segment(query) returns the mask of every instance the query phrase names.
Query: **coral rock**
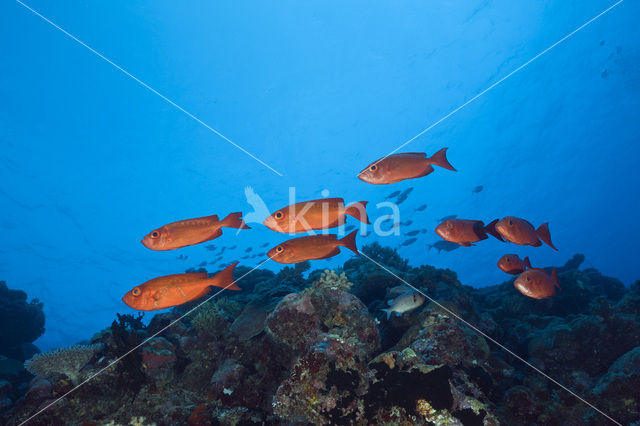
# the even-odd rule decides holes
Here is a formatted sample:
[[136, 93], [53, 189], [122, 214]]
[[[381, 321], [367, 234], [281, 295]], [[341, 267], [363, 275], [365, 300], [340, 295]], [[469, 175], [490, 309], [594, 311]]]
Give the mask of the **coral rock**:
[[156, 337], [149, 340], [141, 349], [143, 365], [143, 369], [146, 375], [155, 380], [157, 384], [162, 385], [167, 383], [173, 379], [173, 368], [176, 362], [175, 348], [173, 344], [163, 337]]

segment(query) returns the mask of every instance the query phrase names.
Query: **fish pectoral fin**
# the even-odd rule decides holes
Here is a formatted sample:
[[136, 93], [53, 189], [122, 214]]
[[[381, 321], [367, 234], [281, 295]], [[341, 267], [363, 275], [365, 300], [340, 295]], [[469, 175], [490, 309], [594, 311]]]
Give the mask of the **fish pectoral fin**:
[[458, 244], [464, 247], [469, 247], [473, 245], [472, 243], [468, 242], [459, 242]]

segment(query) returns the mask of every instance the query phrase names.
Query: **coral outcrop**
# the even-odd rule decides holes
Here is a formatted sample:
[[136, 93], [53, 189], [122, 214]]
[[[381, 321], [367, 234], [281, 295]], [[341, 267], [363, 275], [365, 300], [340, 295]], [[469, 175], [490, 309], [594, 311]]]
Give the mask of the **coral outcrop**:
[[33, 375], [46, 379], [56, 375], [63, 375], [72, 381], [73, 384], [76, 384], [87, 375], [81, 371], [94, 355], [102, 346], [97, 344], [95, 345], [76, 345], [71, 347], [58, 349], [36, 355], [25, 363], [25, 368]]
[[[316, 424], [460, 425], [535, 424], [601, 425], [609, 420], [530, 367], [542, 370], [625, 425], [640, 422], [640, 404], [636, 395], [640, 384], [640, 282], [629, 288], [593, 269], [580, 270], [584, 256], [577, 255], [558, 270], [562, 289], [552, 302], [528, 299], [513, 288], [513, 280], [480, 290], [460, 284], [455, 272], [426, 265], [413, 267], [394, 250], [375, 244], [361, 250], [380, 265], [362, 257], [350, 259], [342, 269], [308, 271], [309, 263], [284, 268], [280, 273], [258, 271], [242, 280], [243, 292], [228, 293], [203, 305], [194, 316], [180, 317], [201, 300], [156, 315], [145, 326], [142, 316], [119, 315], [111, 326], [92, 337], [93, 355], [76, 364], [80, 376], [51, 369], [34, 379], [25, 395], [1, 420], [14, 426], [69, 389], [84, 373], [109, 367], [81, 388], [33, 419], [32, 424], [129, 424], [133, 421], [159, 425]], [[409, 290], [424, 292], [431, 299], [417, 308], [387, 320], [381, 310], [389, 299]], [[0, 409], [11, 402], [12, 382], [0, 380]], [[493, 339], [527, 361], [529, 366], [495, 344]], [[239, 276], [249, 271], [237, 268]], [[478, 328], [470, 328], [459, 317]]]
[[45, 317], [43, 311], [43, 303], [35, 299], [28, 301], [26, 293], [20, 290], [9, 289], [4, 281], [0, 281], [0, 413], [12, 408], [14, 401], [23, 396], [27, 389], [30, 376], [24, 367], [24, 361], [41, 351], [32, 342], [42, 335], [44, 331]]

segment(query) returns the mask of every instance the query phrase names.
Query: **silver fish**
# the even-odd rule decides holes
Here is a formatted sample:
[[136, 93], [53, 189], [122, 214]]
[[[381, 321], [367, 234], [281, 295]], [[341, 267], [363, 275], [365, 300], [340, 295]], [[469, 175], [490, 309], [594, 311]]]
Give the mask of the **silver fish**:
[[425, 300], [424, 296], [418, 293], [413, 292], [402, 295], [392, 300], [388, 300], [389, 308], [380, 310], [384, 311], [387, 315], [388, 320], [391, 316], [395, 311], [398, 315], [402, 315], [403, 313], [414, 309], [418, 307], [423, 304]]

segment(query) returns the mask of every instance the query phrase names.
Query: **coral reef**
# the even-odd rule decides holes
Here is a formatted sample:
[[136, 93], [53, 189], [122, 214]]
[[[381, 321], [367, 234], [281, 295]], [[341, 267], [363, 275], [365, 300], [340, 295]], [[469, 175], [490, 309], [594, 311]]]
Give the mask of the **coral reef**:
[[[558, 269], [562, 290], [552, 302], [528, 299], [513, 288], [513, 280], [491, 287], [477, 289], [462, 285], [454, 272], [429, 266], [411, 267], [395, 250], [374, 244], [361, 250], [407, 282], [408, 286], [365, 257], [350, 259], [340, 271], [309, 270], [308, 263], [284, 268], [277, 274], [264, 270], [243, 279], [243, 291], [206, 302], [194, 316], [180, 317], [200, 300], [154, 316], [146, 327], [141, 316], [118, 315], [117, 321], [91, 339], [92, 346], [100, 343], [79, 374], [104, 368], [124, 354], [128, 355], [33, 420], [33, 424], [150, 424], [163, 425], [312, 424], [395, 425], [606, 424], [606, 418], [484, 337], [491, 337], [624, 424], [640, 422], [640, 403], [636, 394], [640, 384], [640, 282], [628, 288], [593, 269], [580, 270], [584, 256], [578, 255]], [[1, 421], [16, 426], [36, 410], [72, 388], [79, 376], [46, 373], [32, 380], [25, 396], [11, 409], [12, 382], [0, 380], [0, 408], [8, 407]], [[413, 287], [435, 300], [387, 321], [380, 309], [390, 299]], [[461, 322], [458, 316], [475, 325], [485, 336]], [[248, 272], [238, 266], [237, 275]]]
[[78, 384], [81, 379], [85, 378], [86, 374], [83, 374], [82, 370], [88, 363], [98, 350], [102, 348], [102, 345], [77, 345], [66, 348], [55, 349], [45, 353], [41, 353], [36, 355], [25, 363], [25, 368], [32, 374], [44, 379], [61, 374], [70, 379], [73, 384]]
[[43, 311], [43, 303], [35, 299], [28, 301], [26, 293], [20, 290], [9, 289], [4, 281], [0, 281], [0, 342], [0, 413], [10, 409], [13, 405], [14, 401], [23, 396], [26, 391], [31, 377], [24, 367], [24, 361], [41, 351], [32, 342], [42, 335], [44, 329], [45, 317]]

